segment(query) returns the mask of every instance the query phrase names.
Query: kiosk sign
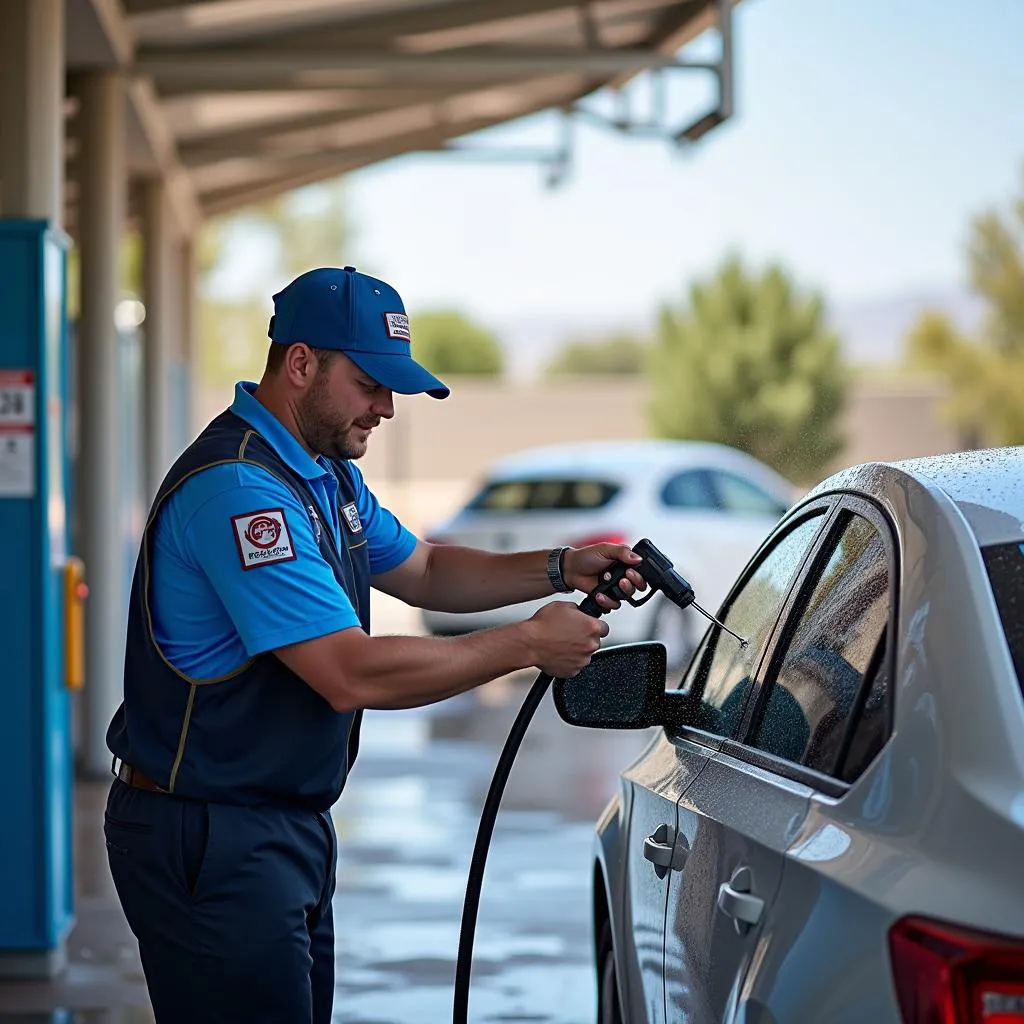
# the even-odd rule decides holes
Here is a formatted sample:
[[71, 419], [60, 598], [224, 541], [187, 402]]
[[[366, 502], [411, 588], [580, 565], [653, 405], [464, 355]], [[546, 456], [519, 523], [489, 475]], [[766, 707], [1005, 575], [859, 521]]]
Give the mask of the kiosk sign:
[[29, 370], [0, 370], [0, 498], [31, 498], [35, 492], [35, 421], [36, 399], [35, 374]]

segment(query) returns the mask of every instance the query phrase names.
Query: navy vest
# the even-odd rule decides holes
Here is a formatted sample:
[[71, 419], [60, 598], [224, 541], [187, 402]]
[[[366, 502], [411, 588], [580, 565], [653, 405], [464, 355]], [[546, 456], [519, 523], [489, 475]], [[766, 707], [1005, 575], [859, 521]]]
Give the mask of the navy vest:
[[[287, 466], [273, 448], [241, 418], [227, 410], [213, 421], [174, 464], [160, 488], [144, 532], [130, 597], [124, 676], [124, 698], [107, 731], [107, 744], [113, 754], [171, 791], [184, 797], [250, 805], [295, 805], [325, 812], [338, 798], [357, 752], [361, 712], [339, 713], [270, 652], [256, 657], [222, 678], [195, 680], [174, 669], [157, 646], [152, 632], [149, 594], [152, 541], [156, 521], [168, 497], [190, 476], [217, 463], [245, 462], [265, 468], [293, 491], [303, 507], [316, 509], [316, 499], [304, 480]], [[320, 550], [356, 610], [364, 630], [369, 633], [370, 572], [366, 538], [342, 529], [342, 547], [338, 547], [332, 530], [326, 523], [318, 532]], [[346, 462], [331, 463], [339, 484], [339, 506], [356, 501], [355, 487]]]

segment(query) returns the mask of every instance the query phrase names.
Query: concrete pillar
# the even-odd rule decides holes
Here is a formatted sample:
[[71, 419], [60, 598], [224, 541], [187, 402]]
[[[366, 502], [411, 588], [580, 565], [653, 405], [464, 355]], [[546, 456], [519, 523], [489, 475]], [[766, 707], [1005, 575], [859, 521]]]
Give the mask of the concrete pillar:
[[107, 725], [121, 698], [126, 605], [127, 552], [122, 523], [123, 482], [121, 468], [121, 402], [118, 385], [119, 348], [115, 325], [115, 310], [119, 296], [118, 258], [123, 236], [127, 198], [125, 151], [126, 93], [123, 79], [116, 71], [84, 74], [75, 84], [79, 98], [80, 186], [78, 224], [81, 258], [81, 317], [76, 359], [79, 391], [80, 452], [77, 482], [80, 507], [81, 551], [89, 578], [90, 596], [87, 606], [87, 657], [81, 767], [89, 774], [108, 773], [111, 759], [104, 742]]
[[181, 244], [180, 277], [181, 299], [181, 358], [184, 364], [185, 382], [183, 407], [181, 411], [182, 421], [177, 429], [181, 448], [191, 443], [205, 423], [197, 423], [198, 393], [198, 271], [196, 259], [197, 239], [185, 238]]
[[175, 439], [170, 411], [174, 364], [177, 345], [175, 326], [180, 319], [180, 289], [176, 287], [179, 273], [176, 241], [172, 236], [171, 218], [166, 187], [161, 179], [146, 182], [142, 189], [143, 287], [146, 312], [144, 326], [143, 451], [147, 502], [151, 502], [172, 460], [171, 452]]
[[46, 219], [54, 228], [62, 225], [63, 150], [64, 128], [64, 0], [4, 0], [2, 7], [2, 31], [0, 35], [0, 216], [7, 218]]

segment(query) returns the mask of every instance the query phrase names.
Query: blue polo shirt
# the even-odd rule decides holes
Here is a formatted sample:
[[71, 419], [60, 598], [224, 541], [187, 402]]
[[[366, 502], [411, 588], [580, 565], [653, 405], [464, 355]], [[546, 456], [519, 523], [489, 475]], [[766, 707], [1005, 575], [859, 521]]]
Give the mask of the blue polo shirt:
[[[336, 479], [322, 459], [313, 459], [275, 416], [253, 397], [256, 384], [241, 381], [236, 387], [231, 411], [249, 423], [309, 485], [317, 499], [317, 517], [299, 503], [292, 491], [261, 466], [231, 462], [206, 468], [186, 481], [170, 496], [157, 521], [153, 540], [150, 597], [155, 640], [176, 669], [195, 679], [213, 679], [230, 672], [253, 656], [284, 646], [360, 625], [356, 612], [319, 550], [315, 530], [330, 529], [341, 539]], [[368, 547], [371, 574], [376, 575], [397, 567], [410, 556], [418, 540], [373, 496], [356, 467], [350, 463], [357, 486], [357, 509]], [[295, 557], [245, 568], [234, 524], [267, 509], [282, 510]]]

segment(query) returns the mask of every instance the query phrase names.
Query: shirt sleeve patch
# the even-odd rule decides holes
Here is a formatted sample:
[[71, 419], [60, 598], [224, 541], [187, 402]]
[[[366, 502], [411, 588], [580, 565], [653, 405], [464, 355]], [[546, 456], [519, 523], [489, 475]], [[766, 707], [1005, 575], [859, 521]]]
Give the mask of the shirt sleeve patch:
[[358, 533], [362, 532], [363, 528], [356, 503], [345, 504], [341, 509], [344, 520], [349, 530], [353, 533]]
[[264, 565], [294, 560], [296, 556], [283, 508], [275, 508], [231, 517], [242, 568], [246, 570]]

